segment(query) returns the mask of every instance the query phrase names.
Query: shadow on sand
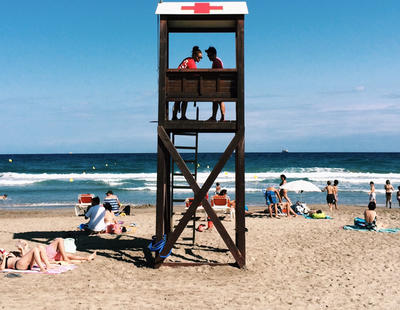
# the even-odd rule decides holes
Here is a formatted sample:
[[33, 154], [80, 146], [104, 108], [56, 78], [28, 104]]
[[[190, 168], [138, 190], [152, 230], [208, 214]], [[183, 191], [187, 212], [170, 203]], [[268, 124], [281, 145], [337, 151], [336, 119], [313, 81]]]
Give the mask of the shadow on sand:
[[85, 232], [81, 231], [34, 231], [30, 232], [14, 233], [14, 239], [20, 239], [40, 243], [46, 245], [56, 238], [74, 238], [78, 251], [90, 253], [97, 249], [97, 255], [121, 261], [131, 263], [138, 267], [146, 267], [153, 268], [154, 264], [154, 260], [148, 246], [151, 240], [137, 237], [128, 234], [116, 235], [89, 235]]

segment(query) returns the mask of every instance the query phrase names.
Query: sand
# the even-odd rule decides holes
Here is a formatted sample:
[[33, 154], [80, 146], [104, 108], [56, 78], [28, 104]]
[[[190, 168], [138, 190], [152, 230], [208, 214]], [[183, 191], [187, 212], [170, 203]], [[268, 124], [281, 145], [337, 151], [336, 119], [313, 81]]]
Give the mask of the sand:
[[[162, 267], [156, 270], [148, 267], [149, 252], [144, 251], [155, 230], [155, 208], [139, 208], [134, 210], [134, 216], [120, 218], [128, 224], [133, 222], [137, 224], [137, 230], [134, 234], [89, 236], [79, 235], [77, 241], [78, 253], [86, 255], [98, 249], [98, 256], [94, 261], [82, 263], [74, 270], [58, 275], [24, 274], [19, 278], [8, 278], [0, 274], [1, 293], [0, 304], [1, 309], [157, 309], [287, 309], [400, 309], [400, 238], [400, 234], [348, 231], [342, 229], [343, 225], [352, 224], [353, 218], [362, 215], [363, 208], [351, 206], [341, 206], [340, 210], [332, 214], [334, 220], [307, 220], [302, 217], [292, 218], [271, 219], [260, 213], [246, 218], [247, 234], [247, 268], [243, 270], [230, 266]], [[23, 239], [32, 244], [44, 244], [56, 237], [67, 237], [75, 234], [75, 228], [83, 221], [83, 217], [74, 217], [72, 210], [36, 211], [0, 211], [0, 246], [13, 250], [16, 240]], [[227, 263], [235, 262], [217, 232], [213, 230], [197, 234], [195, 247], [190, 246], [190, 241], [181, 239], [169, 261], [206, 261]], [[400, 227], [400, 209], [378, 209], [379, 221], [386, 227]], [[228, 232], [234, 237], [233, 221], [223, 220]], [[191, 228], [184, 231], [186, 237], [191, 236]], [[182, 216], [178, 211], [174, 219], [178, 219]], [[316, 206], [325, 210], [325, 206]]]

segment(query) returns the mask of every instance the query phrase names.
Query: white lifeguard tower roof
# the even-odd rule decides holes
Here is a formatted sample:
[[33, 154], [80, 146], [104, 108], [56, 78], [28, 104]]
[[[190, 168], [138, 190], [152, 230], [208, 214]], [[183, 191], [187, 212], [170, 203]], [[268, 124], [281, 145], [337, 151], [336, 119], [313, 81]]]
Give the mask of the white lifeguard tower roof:
[[156, 10], [156, 14], [161, 15], [243, 15], [248, 13], [247, 3], [243, 1], [238, 2], [165, 2], [159, 3]]
[[159, 3], [156, 12], [162, 19], [166, 19], [168, 22], [168, 32], [236, 32], [236, 22], [238, 18], [244, 18], [244, 15], [248, 14], [247, 2], [243, 1], [238, 2], [165, 2]]

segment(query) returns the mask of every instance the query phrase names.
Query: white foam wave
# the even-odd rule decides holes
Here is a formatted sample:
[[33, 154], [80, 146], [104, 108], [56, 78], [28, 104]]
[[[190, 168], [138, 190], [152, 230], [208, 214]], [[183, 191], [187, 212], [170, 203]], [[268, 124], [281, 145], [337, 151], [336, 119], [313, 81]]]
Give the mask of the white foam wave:
[[55, 203], [49, 202], [40, 202], [36, 203], [21, 203], [11, 204], [10, 207], [50, 207], [67, 206], [73, 206], [76, 204], [73, 202], [53, 202]]
[[[267, 184], [279, 183], [279, 178], [282, 173], [285, 174], [289, 182], [300, 179], [312, 181], [318, 186], [324, 186], [327, 180], [339, 179], [339, 185], [344, 187], [361, 185], [368, 186], [369, 182], [373, 181], [377, 186], [384, 185], [387, 179], [391, 180], [392, 184], [400, 184], [400, 173], [375, 173], [353, 172], [338, 168], [324, 168], [314, 167], [312, 168], [288, 168], [281, 171], [271, 171], [249, 172], [245, 173], [246, 187], [262, 187]], [[7, 172], [0, 174], [0, 186], [18, 187], [48, 181], [89, 181], [100, 182], [115, 187], [121, 187], [125, 184], [134, 181], [142, 182], [144, 189], [140, 190], [153, 190], [146, 187], [156, 187], [157, 173], [119, 173], [115, 174], [109, 173], [81, 173], [49, 174], [47, 173], [37, 174]], [[227, 186], [235, 183], [235, 173], [230, 171], [222, 171], [215, 181]], [[209, 172], [198, 172], [197, 180], [199, 184], [203, 184], [209, 176]], [[186, 184], [184, 177], [175, 177], [176, 182]]]
[[157, 179], [157, 173], [128, 173], [124, 174], [122, 173], [118, 174], [100, 173], [88, 173], [50, 174], [46, 173], [38, 174], [16, 173], [10, 172], [0, 174], [0, 186], [20, 186], [49, 181], [94, 181], [106, 183], [106, 184], [119, 186], [128, 180], [135, 181], [150, 181], [155, 182]]

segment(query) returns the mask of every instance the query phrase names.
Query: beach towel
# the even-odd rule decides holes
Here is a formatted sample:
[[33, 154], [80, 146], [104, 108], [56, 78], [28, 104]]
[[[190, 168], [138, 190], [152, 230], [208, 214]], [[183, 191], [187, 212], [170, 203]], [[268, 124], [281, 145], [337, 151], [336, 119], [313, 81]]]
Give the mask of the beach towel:
[[346, 225], [342, 228], [346, 230], [363, 231], [373, 231], [387, 233], [396, 233], [400, 231], [400, 228], [389, 228], [373, 229], [368, 229], [368, 228], [355, 225]]
[[327, 216], [324, 218], [314, 218], [308, 215], [304, 214], [303, 213], [304, 218], [309, 219], [334, 219], [332, 217], [328, 216]]
[[38, 266], [34, 266], [31, 270], [23, 270], [7, 269], [1, 270], [2, 272], [9, 273], [24, 273], [43, 274], [60, 274], [74, 269], [78, 266], [71, 264], [69, 265], [52, 265], [52, 269], [48, 269], [47, 272], [41, 272], [39, 267]]

